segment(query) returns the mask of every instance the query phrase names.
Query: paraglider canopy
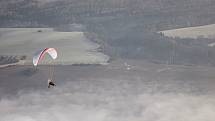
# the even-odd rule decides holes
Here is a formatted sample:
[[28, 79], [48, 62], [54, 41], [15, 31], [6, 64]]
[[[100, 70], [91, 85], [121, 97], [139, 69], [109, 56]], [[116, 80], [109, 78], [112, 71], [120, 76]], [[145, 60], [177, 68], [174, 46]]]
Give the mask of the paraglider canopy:
[[35, 53], [35, 55], [33, 57], [33, 65], [35, 66], [39, 65], [38, 64], [43, 58], [46, 53], [48, 53], [52, 59], [56, 59], [57, 57], [57, 53], [56, 49], [52, 48], [47, 48], [43, 49]]

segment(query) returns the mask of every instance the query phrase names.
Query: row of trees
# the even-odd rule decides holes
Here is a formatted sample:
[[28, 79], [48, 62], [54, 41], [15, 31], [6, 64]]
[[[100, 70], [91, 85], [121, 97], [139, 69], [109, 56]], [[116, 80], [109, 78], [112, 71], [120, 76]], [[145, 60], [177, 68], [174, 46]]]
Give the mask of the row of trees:
[[[66, 23], [70, 22], [79, 21], [79, 19], [83, 17], [96, 16], [101, 16], [124, 15], [128, 16], [137, 15], [161, 15], [165, 16], [169, 19], [171, 17], [173, 22], [179, 19], [187, 18], [187, 24], [192, 25], [196, 23], [196, 18], [206, 18], [208, 15], [209, 19], [206, 22], [212, 22], [215, 18], [211, 17], [214, 15], [215, 8], [213, 6], [215, 5], [215, 1], [211, 0], [178, 0], [61, 0], [57, 0], [53, 2], [49, 2], [45, 3], [37, 0], [0, 0], [0, 24], [3, 25], [2, 23], [6, 24], [8, 20], [32, 21], [30, 22], [36, 21], [42, 24], [55, 23]], [[197, 19], [200, 24], [204, 23], [204, 21]]]

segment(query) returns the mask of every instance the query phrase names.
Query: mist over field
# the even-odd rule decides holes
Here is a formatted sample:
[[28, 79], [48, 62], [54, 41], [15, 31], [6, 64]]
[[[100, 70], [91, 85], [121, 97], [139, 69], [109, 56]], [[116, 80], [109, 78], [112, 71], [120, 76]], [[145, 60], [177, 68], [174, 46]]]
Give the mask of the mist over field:
[[[215, 119], [215, 45], [214, 31], [215, 17], [215, 0], [209, 0], [130, 0], [0, 0], [0, 37], [0, 121], [214, 121]], [[58, 52], [58, 58], [51, 63], [46, 58], [38, 64], [37, 68], [33, 67], [32, 60], [32, 56], [36, 51], [47, 47], [54, 47]], [[50, 65], [54, 65], [53, 72], [53, 79], [57, 86], [48, 89], [47, 81], [50, 73]]]
[[[215, 112], [214, 108], [215, 101], [214, 88], [215, 84], [213, 80], [214, 76], [206, 76], [213, 74], [215, 69], [203, 67], [199, 68], [192, 67], [186, 68], [172, 66], [169, 70], [164, 70], [165, 65], [151, 65], [146, 63], [141, 66], [145, 69], [138, 68], [140, 65], [133, 65], [133, 69], [129, 71], [118, 63], [103, 67], [105, 66], [69, 66], [65, 67], [61, 66], [56, 67], [56, 79], [57, 87], [49, 89], [46, 88], [45, 80], [44, 76], [47, 68], [44, 66], [35, 75], [25, 75], [24, 70], [32, 67], [11, 67], [4, 70], [0, 70], [1, 74], [8, 74], [9, 77], [1, 75], [1, 82], [5, 86], [1, 88], [0, 115], [2, 121], [64, 121], [78, 120], [81, 121], [128, 121], [132, 120], [143, 121], [173, 121], [171, 120], [179, 121], [183, 120], [196, 121], [213, 121]], [[17, 82], [17, 79], [22, 81], [22, 83], [8, 85], [7, 83]], [[195, 75], [195, 80], [191, 75]]]
[[[214, 96], [206, 95], [202, 96], [182, 94], [153, 94], [125, 95], [127, 96], [109, 94], [107, 90], [101, 93], [97, 91], [90, 92], [86, 91], [82, 92], [76, 91], [72, 91], [72, 93], [70, 89], [64, 87], [60, 87], [53, 91], [49, 92], [44, 91], [25, 93], [21, 93], [17, 98], [13, 98], [10, 100], [6, 99], [2, 99], [0, 104], [1, 106], [0, 113], [2, 121], [69, 121], [73, 120], [84, 121], [128, 121], [132, 120], [141, 121], [169, 121], [173, 120], [178, 121], [184, 120], [195, 121], [213, 121], [215, 113], [214, 107]], [[71, 86], [74, 84], [66, 84]], [[85, 85], [82, 82], [81, 85]]]

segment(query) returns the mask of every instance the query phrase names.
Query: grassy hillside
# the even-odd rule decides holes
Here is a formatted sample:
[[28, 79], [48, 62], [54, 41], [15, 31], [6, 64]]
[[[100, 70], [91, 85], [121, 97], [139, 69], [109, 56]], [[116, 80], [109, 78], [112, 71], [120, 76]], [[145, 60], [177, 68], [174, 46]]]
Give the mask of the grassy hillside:
[[[58, 58], [53, 62], [56, 64], [62, 64], [60, 65], [69, 64], [103, 64], [107, 62], [109, 58], [105, 55], [99, 52], [97, 52], [97, 48], [99, 48], [99, 45], [95, 43], [89, 41], [86, 37], [83, 32], [57, 32], [50, 28], [0, 28], [0, 35], [1, 33], [0, 40], [1, 41], [0, 48], [0, 55], [3, 55], [12, 56], [11, 59], [9, 57], [0, 59], [0, 65], [3, 60], [2, 65], [5, 60], [8, 60], [8, 63], [12, 62], [17, 61], [15, 57], [20, 57], [25, 56], [25, 63], [22, 64], [25, 64], [32, 65], [32, 58], [35, 52], [42, 49], [49, 47], [55, 47], [58, 52]], [[50, 59], [45, 58], [41, 63], [42, 64], [50, 64]]]
[[161, 31], [158, 33], [161, 33], [165, 35], [166, 36], [176, 38], [174, 37], [185, 38], [192, 38], [190, 39], [204, 38], [215, 39], [215, 24], [211, 24], [211, 25], [200, 26], [192, 27], [183, 28], [168, 30]]

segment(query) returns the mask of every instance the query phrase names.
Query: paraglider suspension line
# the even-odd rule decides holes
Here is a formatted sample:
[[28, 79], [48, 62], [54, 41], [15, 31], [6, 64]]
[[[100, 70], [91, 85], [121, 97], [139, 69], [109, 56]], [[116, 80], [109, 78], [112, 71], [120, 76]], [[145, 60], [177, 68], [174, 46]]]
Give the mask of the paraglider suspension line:
[[49, 68], [49, 77], [52, 81], [53, 80], [54, 74], [54, 65], [51, 65], [50, 63]]

